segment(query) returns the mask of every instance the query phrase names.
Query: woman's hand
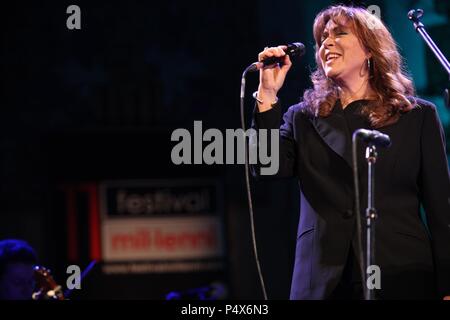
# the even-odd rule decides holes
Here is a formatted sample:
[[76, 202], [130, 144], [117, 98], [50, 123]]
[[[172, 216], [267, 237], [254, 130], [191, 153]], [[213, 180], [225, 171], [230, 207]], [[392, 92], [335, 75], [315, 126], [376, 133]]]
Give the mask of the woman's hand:
[[267, 48], [258, 54], [258, 62], [270, 57], [278, 57], [283, 58], [281, 67], [277, 64], [260, 68], [260, 81], [258, 89], [258, 100], [262, 100], [264, 103], [258, 103], [258, 108], [261, 113], [273, 107], [271, 105], [276, 101], [278, 92], [284, 82], [286, 75], [292, 64], [290, 58], [284, 51], [287, 47], [285, 46], [280, 46], [274, 47]]

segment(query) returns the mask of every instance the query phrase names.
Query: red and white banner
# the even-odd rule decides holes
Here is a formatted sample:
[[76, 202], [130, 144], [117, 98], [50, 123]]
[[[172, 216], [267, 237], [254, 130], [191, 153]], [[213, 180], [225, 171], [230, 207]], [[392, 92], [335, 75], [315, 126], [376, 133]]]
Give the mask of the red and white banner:
[[158, 180], [156, 181], [108, 181], [100, 184], [100, 221], [101, 259], [104, 263], [104, 269], [109, 273], [121, 272], [130, 273], [145, 270], [149, 273], [156, 272], [182, 272], [221, 269], [224, 253], [223, 215], [218, 208], [222, 208], [220, 189], [214, 182], [197, 180]]
[[103, 259], [105, 262], [130, 260], [134, 261], [149, 260], [195, 259], [202, 258], [220, 257], [223, 253], [221, 226], [217, 217], [201, 217], [165, 218], [127, 219], [115, 219], [111, 221], [107, 220], [102, 223], [102, 245]]

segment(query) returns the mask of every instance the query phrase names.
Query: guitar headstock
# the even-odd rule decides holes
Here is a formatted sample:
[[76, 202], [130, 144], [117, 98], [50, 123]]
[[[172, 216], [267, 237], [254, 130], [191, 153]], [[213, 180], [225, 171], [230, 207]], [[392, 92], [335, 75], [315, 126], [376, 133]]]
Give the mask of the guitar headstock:
[[61, 286], [57, 284], [52, 275], [50, 270], [42, 266], [35, 266], [34, 269], [37, 291], [32, 295], [33, 300], [64, 300], [64, 295]]

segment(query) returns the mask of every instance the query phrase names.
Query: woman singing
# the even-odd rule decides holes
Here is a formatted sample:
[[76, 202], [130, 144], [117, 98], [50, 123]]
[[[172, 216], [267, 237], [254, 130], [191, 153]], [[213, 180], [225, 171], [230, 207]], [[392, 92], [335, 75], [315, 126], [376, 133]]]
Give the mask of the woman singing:
[[[319, 13], [314, 22], [313, 32], [316, 43], [316, 69], [311, 76], [313, 87], [305, 92], [301, 103], [291, 106], [282, 118], [282, 109], [276, 94], [282, 86], [291, 63], [282, 46], [267, 48], [258, 55], [259, 62], [268, 57], [280, 57], [284, 59], [283, 64], [266, 67], [260, 70], [260, 82], [256, 96], [257, 104], [253, 124], [254, 129], [280, 129], [279, 177], [298, 177], [300, 191], [300, 213], [290, 299], [362, 299], [365, 284], [361, 280], [354, 201], [352, 153], [352, 133], [359, 128], [375, 129], [389, 135], [392, 143], [389, 148], [378, 148], [378, 157], [376, 165], [375, 204], [378, 216], [376, 222], [375, 264], [380, 268], [381, 288], [375, 290], [376, 299], [441, 299], [450, 293], [450, 177], [445, 149], [445, 137], [433, 103], [414, 97], [413, 83], [402, 70], [402, 60], [391, 34], [379, 19], [362, 8], [334, 6]], [[365, 146], [361, 144], [358, 154], [361, 208], [367, 207], [367, 165], [364, 153]], [[422, 205], [427, 218], [422, 221], [420, 213]], [[257, 176], [260, 168], [254, 167], [254, 172]]]

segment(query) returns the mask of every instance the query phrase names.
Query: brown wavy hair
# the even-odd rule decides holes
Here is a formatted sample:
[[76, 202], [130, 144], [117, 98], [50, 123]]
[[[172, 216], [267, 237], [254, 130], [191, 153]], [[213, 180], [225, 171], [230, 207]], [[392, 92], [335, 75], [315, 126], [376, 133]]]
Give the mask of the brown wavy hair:
[[306, 104], [306, 108], [309, 113], [316, 116], [324, 117], [329, 116], [339, 96], [338, 85], [325, 75], [319, 53], [322, 35], [326, 25], [330, 20], [339, 25], [348, 24], [364, 47], [371, 53], [369, 76], [369, 82], [376, 95], [360, 110], [374, 128], [382, 127], [396, 122], [402, 113], [409, 111], [414, 108], [415, 102], [413, 96], [415, 91], [412, 81], [404, 70], [402, 59], [397, 49], [397, 45], [389, 31], [380, 19], [363, 8], [339, 5], [330, 7], [322, 11], [316, 16], [313, 29], [313, 33], [316, 44], [315, 55], [317, 68], [311, 75], [313, 88], [306, 90], [303, 97]]

